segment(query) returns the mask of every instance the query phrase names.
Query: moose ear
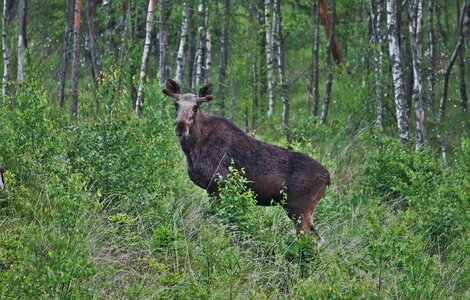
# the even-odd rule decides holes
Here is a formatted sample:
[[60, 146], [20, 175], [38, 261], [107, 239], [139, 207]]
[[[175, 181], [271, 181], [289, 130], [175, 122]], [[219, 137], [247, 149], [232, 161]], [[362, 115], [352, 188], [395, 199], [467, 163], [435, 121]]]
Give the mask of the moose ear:
[[166, 84], [166, 89], [170, 92], [175, 94], [179, 94], [181, 93], [179, 84], [175, 81], [172, 79], [167, 79]]
[[166, 87], [161, 91], [168, 96], [175, 98], [176, 100], [178, 99], [178, 95], [181, 93], [179, 84], [175, 81], [171, 79], [168, 79], [166, 83]]
[[[202, 98], [202, 97], [211, 96], [212, 94], [212, 84], [208, 84], [204, 86], [199, 90], [199, 94], [198, 96]], [[208, 99], [207, 101], [209, 101]]]

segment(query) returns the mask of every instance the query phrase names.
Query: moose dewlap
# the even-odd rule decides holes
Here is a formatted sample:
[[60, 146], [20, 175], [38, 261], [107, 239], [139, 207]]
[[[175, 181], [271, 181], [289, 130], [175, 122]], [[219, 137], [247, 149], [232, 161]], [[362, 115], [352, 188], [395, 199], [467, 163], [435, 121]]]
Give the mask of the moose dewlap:
[[177, 114], [175, 123], [174, 130], [187, 159], [189, 177], [197, 185], [206, 190], [211, 194], [217, 196], [218, 192], [218, 185], [214, 179], [219, 175], [225, 178], [232, 161], [237, 169], [244, 168], [249, 187], [255, 192], [257, 205], [270, 205], [273, 201], [279, 203], [283, 198], [281, 191], [287, 194], [287, 200], [283, 205], [289, 217], [295, 221], [299, 220], [297, 227], [297, 232], [308, 232], [317, 238], [319, 247], [323, 243], [312, 221], [312, 215], [326, 188], [330, 181], [329, 172], [317, 161], [307, 155], [259, 141], [247, 134], [231, 122], [220, 116], [214, 116], [200, 111], [200, 105], [213, 99], [211, 92], [213, 86], [209, 84], [201, 88], [198, 96], [188, 93], [182, 95], [180, 87], [175, 81], [168, 79], [163, 93], [173, 98]]

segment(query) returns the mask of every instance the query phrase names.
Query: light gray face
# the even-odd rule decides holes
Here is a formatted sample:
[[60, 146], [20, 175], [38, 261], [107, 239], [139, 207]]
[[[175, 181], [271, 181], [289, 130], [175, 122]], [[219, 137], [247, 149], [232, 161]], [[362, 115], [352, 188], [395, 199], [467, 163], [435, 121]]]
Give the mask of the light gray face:
[[162, 90], [163, 93], [171, 97], [175, 100], [175, 107], [177, 115], [174, 130], [176, 135], [181, 139], [189, 136], [199, 110], [199, 106], [204, 102], [207, 102], [213, 99], [213, 96], [211, 95], [212, 85], [208, 84], [201, 88], [198, 96], [190, 93], [182, 94], [179, 84], [172, 79], [168, 79], [166, 83], [166, 88]]
[[193, 94], [183, 94], [185, 95], [180, 95], [179, 100], [175, 101], [174, 106], [175, 104], [176, 114], [177, 114], [175, 124], [174, 130], [175, 134], [179, 137], [185, 137], [189, 135], [190, 130], [192, 127], [197, 114], [199, 110], [199, 104], [197, 100], [199, 98]]

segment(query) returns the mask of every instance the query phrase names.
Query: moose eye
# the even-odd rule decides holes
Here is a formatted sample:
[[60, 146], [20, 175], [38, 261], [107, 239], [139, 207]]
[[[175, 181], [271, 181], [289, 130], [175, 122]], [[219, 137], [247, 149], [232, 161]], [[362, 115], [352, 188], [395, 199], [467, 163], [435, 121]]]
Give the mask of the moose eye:
[[193, 110], [193, 113], [196, 113], [198, 109], [198, 106], [194, 106], [192, 110]]
[[176, 102], [174, 105], [176, 110], [178, 110], [179, 106]]

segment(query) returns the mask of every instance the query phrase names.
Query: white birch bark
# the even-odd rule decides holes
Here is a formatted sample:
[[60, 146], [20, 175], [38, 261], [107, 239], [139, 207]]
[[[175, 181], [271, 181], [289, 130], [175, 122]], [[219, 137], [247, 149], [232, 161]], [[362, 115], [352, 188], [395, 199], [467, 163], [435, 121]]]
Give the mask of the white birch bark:
[[198, 6], [198, 12], [200, 19], [200, 24], [198, 28], [198, 37], [199, 35], [198, 49], [196, 55], [195, 83], [193, 86], [197, 87], [204, 82], [204, 75], [205, 53], [205, 49], [206, 43], [205, 36], [206, 36], [204, 28], [205, 22], [205, 15], [204, 0], [201, 0]]
[[9, 23], [10, 14], [8, 8], [9, 4], [9, 0], [3, 0], [3, 7], [2, 30], [2, 49], [4, 69], [3, 72], [3, 84], [2, 93], [4, 103], [7, 96], [8, 96], [9, 92], [10, 68], [10, 63], [8, 45], [8, 40], [7, 38]]
[[265, 4], [265, 24], [266, 42], [267, 64], [268, 86], [268, 110], [267, 115], [270, 119], [274, 113], [274, 108], [275, 104], [274, 99], [274, 73], [273, 62], [274, 58], [273, 49], [273, 40], [271, 20], [270, 14], [271, 8], [271, 0], [264, 0]]
[[383, 2], [380, 0], [377, 2], [377, 6], [376, 15], [373, 5], [373, 1], [370, 1], [370, 11], [371, 17], [373, 21], [372, 28], [373, 32], [372, 34], [373, 44], [374, 66], [374, 78], [375, 82], [374, 86], [376, 95], [375, 104], [375, 124], [380, 130], [382, 127], [383, 103], [382, 105], [382, 64], [383, 60], [381, 40], [381, 24], [382, 8]]
[[288, 90], [284, 70], [284, 64], [283, 41], [282, 18], [280, 4], [280, 0], [274, 0], [275, 18], [275, 37], [277, 48], [278, 65], [279, 73], [279, 79], [281, 87], [283, 103], [283, 126], [287, 141], [291, 142], [290, 141], [289, 126], [289, 105]]
[[25, 62], [24, 58], [25, 48], [25, 38], [24, 34], [26, 31], [24, 27], [26, 24], [25, 20], [26, 14], [26, 5], [25, 0], [19, 0], [18, 5], [18, 60], [17, 75], [17, 79], [20, 83], [25, 81]]
[[421, 46], [420, 42], [422, 15], [422, 0], [410, 0], [409, 5], [409, 11], [410, 15], [409, 26], [412, 63], [414, 84], [413, 85], [413, 96], [415, 105], [416, 123], [416, 150], [420, 149], [424, 142], [425, 136], [425, 128], [424, 123], [425, 119], [423, 106], [424, 100], [424, 93], [420, 65], [421, 67]]
[[153, 23], [155, 7], [155, 0], [149, 0], [147, 16], [146, 25], [146, 37], [143, 52], [141, 65], [139, 85], [137, 98], [136, 103], [136, 114], [140, 117], [142, 110], [142, 106], [144, 99], [144, 85], [146, 80], [147, 72], [148, 61], [151, 43], [151, 38], [153, 27]]
[[393, 85], [394, 87], [394, 97], [396, 110], [398, 134], [403, 143], [409, 141], [409, 133], [407, 109], [403, 86], [403, 75], [402, 64], [399, 45], [399, 34], [397, 30], [397, 9], [396, 0], [387, 0], [387, 21], [388, 29], [389, 53], [391, 65]]
[[429, 81], [428, 87], [429, 91], [428, 100], [428, 110], [434, 110], [435, 95], [436, 75], [436, 50], [437, 37], [435, 33], [434, 18], [434, 0], [429, 0], [428, 5], [428, 62], [429, 66], [428, 73], [428, 83]]
[[187, 38], [188, 28], [188, 13], [189, 9], [187, 0], [183, 1], [183, 12], [181, 26], [181, 33], [180, 42], [177, 55], [176, 81], [182, 85], [184, 70], [184, 56], [185, 46]]

